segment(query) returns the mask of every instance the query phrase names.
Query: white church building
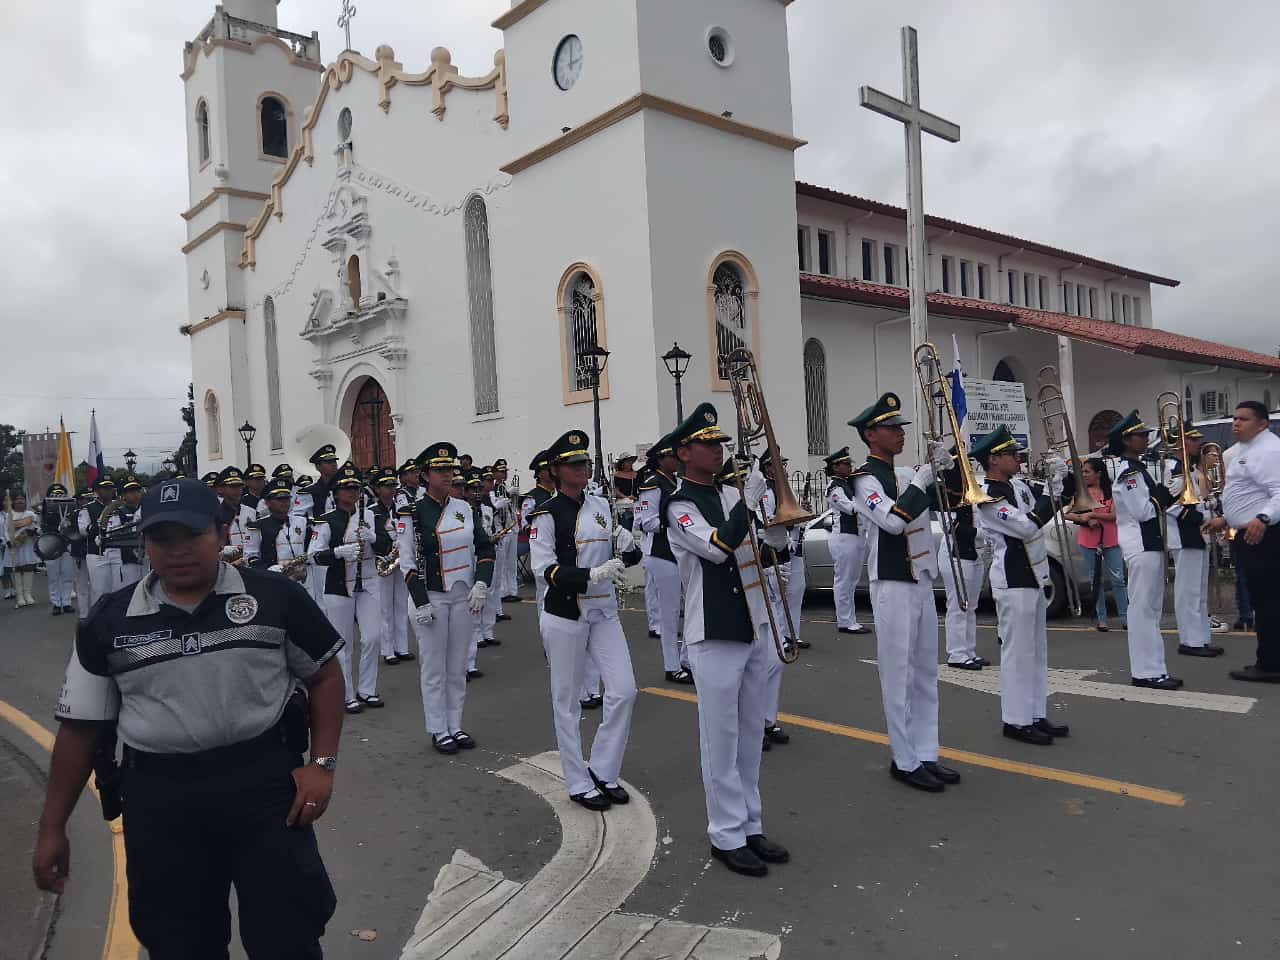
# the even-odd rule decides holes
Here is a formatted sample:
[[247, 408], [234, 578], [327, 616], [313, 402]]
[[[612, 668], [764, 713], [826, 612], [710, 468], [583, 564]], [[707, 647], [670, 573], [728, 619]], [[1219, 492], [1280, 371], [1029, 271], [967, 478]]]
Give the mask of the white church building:
[[[599, 387], [605, 449], [617, 455], [653, 441], [676, 422], [675, 390], [661, 357], [676, 342], [693, 357], [683, 381], [684, 409], [710, 398], [731, 423], [733, 406], [715, 357], [729, 345], [754, 349], [781, 447], [799, 467], [848, 442], [862, 452], [845, 421], [885, 390], [911, 393], [905, 215], [900, 208], [797, 182], [786, 17], [788, 0], [519, 0], [493, 24], [503, 35], [488, 75], [463, 77], [444, 48], [407, 69], [385, 45], [371, 59], [349, 50], [325, 67], [316, 37], [279, 29], [275, 0], [224, 0], [184, 54], [190, 185], [186, 245], [190, 316], [180, 329], [190, 339], [200, 473], [242, 461], [239, 425], [255, 425], [254, 459], [273, 466], [301, 427], [323, 421], [347, 430], [358, 465], [399, 463], [435, 440], [452, 440], [482, 463], [503, 456], [519, 466], [566, 429], [592, 427], [592, 346], [610, 351]], [[965, 369], [975, 377], [1023, 382], [1032, 396], [1040, 365], [1060, 362], [1078, 436], [1094, 434], [1136, 405], [1152, 418], [1156, 393], [1175, 389], [1193, 417], [1215, 415], [1243, 398], [1274, 403], [1280, 359], [1158, 329], [1150, 289], [1177, 281], [978, 227], [929, 217], [927, 233], [930, 333], [948, 367], [955, 333]]]

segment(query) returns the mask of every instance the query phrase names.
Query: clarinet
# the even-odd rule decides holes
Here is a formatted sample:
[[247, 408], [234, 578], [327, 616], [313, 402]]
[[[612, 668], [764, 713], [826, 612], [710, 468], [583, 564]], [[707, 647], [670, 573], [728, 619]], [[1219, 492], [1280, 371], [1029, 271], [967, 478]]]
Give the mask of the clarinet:
[[365, 508], [363, 493], [359, 503], [358, 512], [355, 517], [357, 521], [357, 526], [355, 543], [359, 547], [355, 562], [357, 567], [353, 589], [355, 593], [364, 592], [363, 581], [363, 560], [362, 556], [363, 548], [362, 532]]

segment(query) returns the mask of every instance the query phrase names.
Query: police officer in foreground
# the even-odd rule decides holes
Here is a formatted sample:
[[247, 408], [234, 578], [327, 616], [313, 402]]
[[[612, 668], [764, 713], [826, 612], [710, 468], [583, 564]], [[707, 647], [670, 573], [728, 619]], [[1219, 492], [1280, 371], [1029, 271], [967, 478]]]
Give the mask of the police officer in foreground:
[[[33, 861], [37, 887], [62, 893], [71, 861], [66, 825], [88, 778], [103, 728], [115, 725], [124, 744], [122, 797], [129, 876], [129, 922], [152, 960], [226, 958], [230, 935], [229, 888], [235, 884], [242, 943], [252, 960], [322, 957], [319, 941], [337, 903], [311, 828], [330, 801], [342, 722], [343, 680], [334, 657], [343, 642], [301, 586], [278, 574], [234, 567], [219, 560], [223, 534], [217, 497], [202, 482], [185, 480], [158, 483], [143, 502], [143, 538], [154, 571], [136, 585], [105, 596], [82, 625], [58, 710], [60, 721]], [[309, 735], [311, 760], [301, 762]], [[109, 790], [99, 774], [105, 809]]]

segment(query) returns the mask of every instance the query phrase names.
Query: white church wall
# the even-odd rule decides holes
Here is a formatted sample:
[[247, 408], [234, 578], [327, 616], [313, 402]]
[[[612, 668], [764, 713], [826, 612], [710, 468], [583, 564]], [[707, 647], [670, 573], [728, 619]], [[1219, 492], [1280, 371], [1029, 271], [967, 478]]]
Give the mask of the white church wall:
[[[220, 182], [216, 177], [215, 168], [225, 164], [228, 150], [226, 127], [223, 114], [226, 108], [220, 93], [220, 72], [223, 62], [221, 57], [196, 57], [194, 71], [184, 84], [185, 98], [184, 122], [188, 146], [189, 186], [189, 203], [193, 204], [205, 196]], [[196, 122], [197, 108], [202, 100], [207, 105], [209, 121], [209, 161], [200, 161], [199, 132]]]
[[[232, 415], [232, 382], [229, 358], [229, 330], [224, 322], [207, 328], [193, 335], [190, 340], [197, 443], [198, 468], [199, 474], [238, 462], [239, 455], [231, 440], [236, 439], [233, 427], [238, 425]], [[218, 442], [213, 441], [206, 412], [206, 398], [210, 391], [218, 398], [220, 429]]]

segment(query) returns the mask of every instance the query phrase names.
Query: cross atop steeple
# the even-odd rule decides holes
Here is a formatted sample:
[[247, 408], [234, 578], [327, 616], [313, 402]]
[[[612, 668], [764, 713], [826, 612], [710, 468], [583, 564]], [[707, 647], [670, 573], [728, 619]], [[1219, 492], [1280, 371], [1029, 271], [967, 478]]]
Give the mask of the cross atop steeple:
[[352, 50], [351, 41], [350, 24], [352, 19], [358, 12], [356, 7], [352, 5], [351, 0], [343, 0], [343, 8], [337, 21], [337, 25], [345, 30], [345, 50]]

